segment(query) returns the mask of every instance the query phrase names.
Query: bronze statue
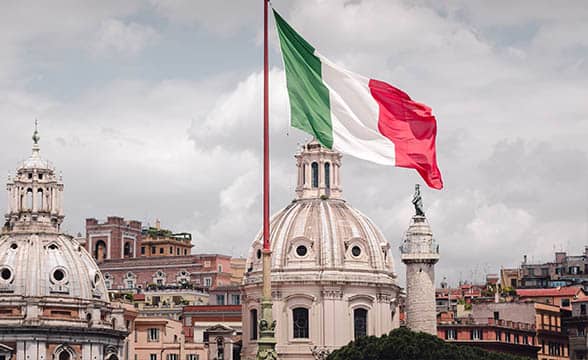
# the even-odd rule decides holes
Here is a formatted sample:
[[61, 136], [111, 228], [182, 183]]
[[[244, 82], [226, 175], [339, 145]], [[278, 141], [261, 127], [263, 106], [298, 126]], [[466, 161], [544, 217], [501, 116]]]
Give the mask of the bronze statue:
[[415, 192], [413, 197], [412, 202], [415, 207], [415, 211], [417, 216], [425, 216], [425, 214], [423, 208], [422, 198], [420, 192], [420, 186], [419, 184], [415, 184]]

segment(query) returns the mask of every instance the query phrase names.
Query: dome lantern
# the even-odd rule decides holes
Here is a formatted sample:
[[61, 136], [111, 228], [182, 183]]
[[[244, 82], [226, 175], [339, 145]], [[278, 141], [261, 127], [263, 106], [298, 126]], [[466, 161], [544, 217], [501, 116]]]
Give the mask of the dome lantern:
[[36, 122], [35, 129], [32, 137], [33, 143], [31, 156], [20, 164], [14, 176], [9, 178], [7, 183], [8, 199], [8, 211], [5, 217], [4, 231], [27, 231], [40, 232], [38, 231], [57, 233], [64, 218], [62, 202], [63, 183], [50, 162], [41, 158], [39, 142], [40, 138]]
[[298, 174], [296, 192], [298, 199], [324, 198], [340, 198], [342, 191], [340, 184], [340, 177], [341, 153], [326, 148], [322, 146], [314, 139], [303, 145], [300, 152], [295, 156], [297, 161]]

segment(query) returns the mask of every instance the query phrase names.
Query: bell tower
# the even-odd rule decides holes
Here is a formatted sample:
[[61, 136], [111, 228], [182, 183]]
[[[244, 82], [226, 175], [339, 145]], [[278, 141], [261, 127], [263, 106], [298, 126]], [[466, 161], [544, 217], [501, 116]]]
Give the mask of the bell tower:
[[56, 175], [55, 170], [51, 163], [41, 158], [39, 142], [40, 138], [36, 121], [33, 137], [32, 155], [18, 166], [15, 177], [9, 175], [7, 184], [8, 200], [8, 211], [5, 217], [6, 222], [2, 232], [35, 232], [58, 233], [64, 217], [62, 203], [63, 184], [60, 176]]
[[331, 198], [341, 198], [342, 188], [341, 190], [340, 179], [341, 153], [326, 148], [320, 145], [315, 139], [303, 145], [301, 151], [295, 157], [297, 161], [298, 174], [296, 191], [297, 199], [301, 199], [320, 198], [324, 197]]

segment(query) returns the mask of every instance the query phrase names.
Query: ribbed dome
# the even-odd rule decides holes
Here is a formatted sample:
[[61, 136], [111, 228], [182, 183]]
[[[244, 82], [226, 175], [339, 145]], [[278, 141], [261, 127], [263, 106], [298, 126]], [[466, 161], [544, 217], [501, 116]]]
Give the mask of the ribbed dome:
[[70, 237], [63, 235], [45, 234], [17, 234], [0, 236], [0, 292], [6, 295], [13, 295], [29, 297], [44, 297], [48, 296], [71, 297], [84, 299], [108, 301], [106, 286], [98, 268], [85, 249]]
[[[332, 269], [375, 270], [393, 273], [393, 267], [392, 258], [388, 255], [389, 244], [375, 225], [371, 220], [343, 200], [337, 199], [304, 199], [295, 201], [274, 216], [271, 223], [272, 270], [303, 269], [313, 268], [322, 269]], [[261, 235], [257, 236], [251, 248], [248, 259], [248, 268], [254, 271], [261, 271], [262, 267], [261, 254], [262, 242]]]
[[60, 233], [60, 225], [63, 219], [62, 202], [63, 185], [50, 163], [40, 157], [39, 137], [36, 129], [33, 138], [34, 143], [31, 157], [18, 166], [15, 176], [9, 179], [7, 186], [9, 202], [5, 225], [0, 234], [0, 296], [53, 297], [108, 301], [108, 295], [104, 281], [97, 266], [85, 249], [71, 237]]

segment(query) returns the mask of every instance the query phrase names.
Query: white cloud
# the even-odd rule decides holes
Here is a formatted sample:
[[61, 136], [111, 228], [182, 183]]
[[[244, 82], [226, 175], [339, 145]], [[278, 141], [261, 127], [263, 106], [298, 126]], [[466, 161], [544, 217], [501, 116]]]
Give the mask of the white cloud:
[[156, 42], [161, 37], [154, 28], [132, 22], [128, 23], [115, 19], [107, 19], [102, 22], [96, 35], [96, 39], [92, 45], [92, 50], [96, 55], [103, 56], [115, 56], [119, 55], [130, 56], [136, 55], [141, 52], [144, 48]]

